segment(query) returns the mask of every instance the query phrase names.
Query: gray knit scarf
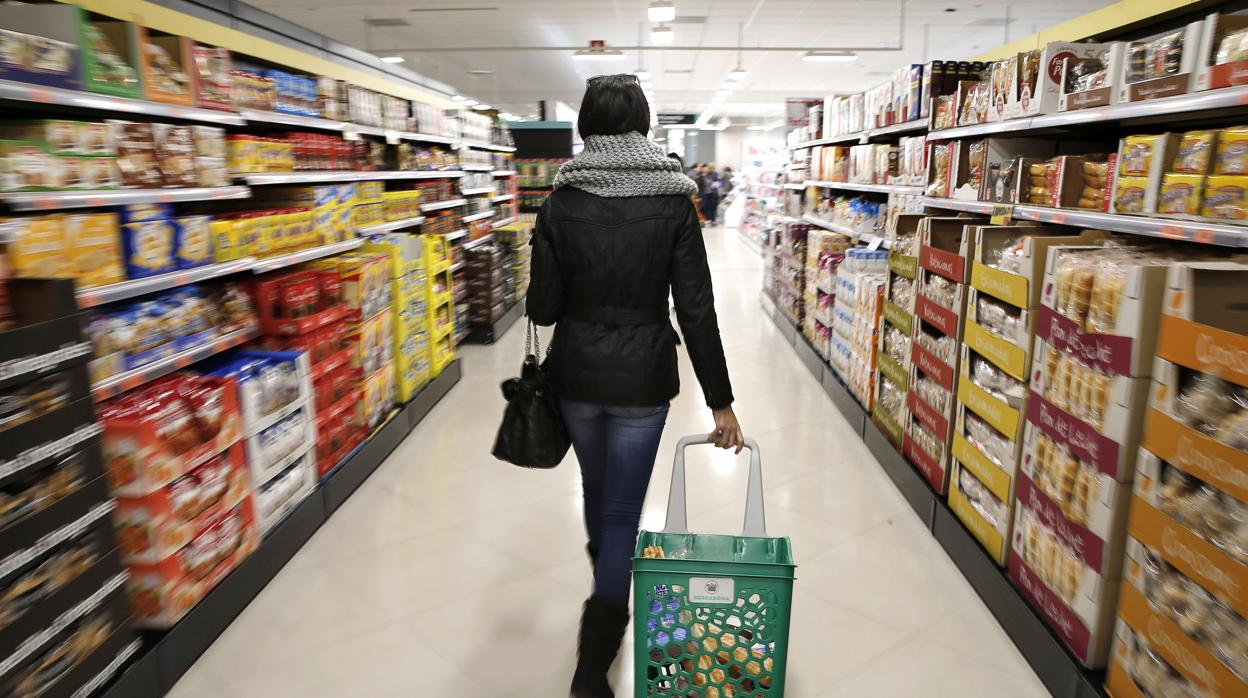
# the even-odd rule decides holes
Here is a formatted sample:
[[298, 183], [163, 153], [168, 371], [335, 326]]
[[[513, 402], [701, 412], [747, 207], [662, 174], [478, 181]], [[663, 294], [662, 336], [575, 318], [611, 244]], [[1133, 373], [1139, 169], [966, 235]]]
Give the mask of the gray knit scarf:
[[562, 165], [553, 183], [554, 188], [571, 186], [602, 197], [622, 197], [664, 195], [693, 195], [697, 190], [696, 184], [681, 172], [681, 166], [675, 159], [669, 158], [661, 147], [636, 131], [623, 134], [590, 136], [586, 138], [584, 149], [571, 160]]

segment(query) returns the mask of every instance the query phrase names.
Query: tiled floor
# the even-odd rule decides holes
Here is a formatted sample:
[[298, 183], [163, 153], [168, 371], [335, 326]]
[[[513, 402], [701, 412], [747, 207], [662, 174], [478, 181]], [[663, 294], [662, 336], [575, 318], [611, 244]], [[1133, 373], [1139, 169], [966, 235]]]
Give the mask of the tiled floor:
[[[431, 696], [563, 698], [571, 671], [579, 606], [590, 585], [579, 513], [579, 480], [573, 457], [552, 472], [528, 472], [497, 462], [488, 453], [503, 404], [497, 386], [518, 369], [524, 332], [518, 324], [497, 346], [465, 348], [465, 378], [238, 618], [174, 689], [174, 698]], [[724, 339], [742, 425], [762, 446], [769, 532], [792, 537], [798, 565], [787, 696], [792, 698], [979, 697], [1041, 698], [1046, 691], [1021, 656], [788, 347], [758, 307], [761, 261], [730, 231], [706, 231]], [[689, 524], [697, 532], [732, 532], [742, 521], [746, 458], [696, 448], [689, 453]], [[706, 431], [712, 422], [682, 353], [685, 392], [674, 402], [642, 525], [661, 529], [675, 441], [682, 434]], [[631, 652], [626, 648], [614, 671], [619, 696], [631, 695]]]

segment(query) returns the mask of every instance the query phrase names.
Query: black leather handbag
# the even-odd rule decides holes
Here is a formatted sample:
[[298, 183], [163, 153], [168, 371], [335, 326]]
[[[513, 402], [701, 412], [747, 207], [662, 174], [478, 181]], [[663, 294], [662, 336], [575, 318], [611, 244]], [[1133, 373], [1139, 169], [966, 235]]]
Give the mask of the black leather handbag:
[[501, 387], [507, 405], [492, 451], [496, 458], [519, 466], [533, 468], [553, 468], [562, 461], [570, 446], [557, 398], [547, 378], [541, 360], [540, 338], [533, 323], [529, 321], [526, 336], [525, 356], [520, 376], [504, 381]]

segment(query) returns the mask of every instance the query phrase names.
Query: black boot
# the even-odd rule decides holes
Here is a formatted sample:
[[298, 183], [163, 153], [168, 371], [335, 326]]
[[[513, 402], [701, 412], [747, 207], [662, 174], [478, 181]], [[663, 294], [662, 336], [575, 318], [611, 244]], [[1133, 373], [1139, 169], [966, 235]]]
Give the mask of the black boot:
[[615, 698], [607, 680], [607, 674], [615, 659], [629, 622], [628, 608], [616, 608], [591, 598], [586, 602], [581, 622], [578, 644], [578, 661], [571, 687], [571, 698]]

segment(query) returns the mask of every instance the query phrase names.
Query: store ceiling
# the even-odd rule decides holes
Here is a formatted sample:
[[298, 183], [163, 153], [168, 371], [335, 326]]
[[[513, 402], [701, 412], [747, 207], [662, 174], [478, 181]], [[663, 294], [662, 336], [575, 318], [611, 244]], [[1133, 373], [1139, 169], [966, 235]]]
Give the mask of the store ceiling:
[[[737, 50], [710, 50], [737, 47], [739, 30], [745, 47], [771, 47], [778, 50], [741, 52], [740, 63], [749, 73], [743, 87], [730, 96], [721, 112], [738, 121], [773, 119], [781, 114], [784, 98], [861, 90], [884, 81], [902, 64], [938, 59], [960, 59], [1110, 4], [1113, 0], [1055, 0], [1012, 2], [949, 0], [675, 0], [677, 16], [673, 46], [697, 49], [625, 50], [626, 59], [614, 62], [574, 62], [570, 50], [550, 51], [541, 48], [582, 46], [597, 38], [612, 46], [650, 46], [645, 0], [357, 0], [349, 3], [320, 0], [249, 0], [264, 10], [375, 54], [404, 56], [405, 67], [455, 87], [463, 94], [520, 115], [532, 114], [541, 99], [578, 103], [587, 77], [608, 72], [629, 72], [641, 66], [651, 71], [661, 112], [701, 112], [738, 59]], [[853, 63], [812, 63], [799, 60], [804, 50], [815, 49], [894, 48], [861, 52]], [[494, 50], [500, 47], [540, 50]]]

